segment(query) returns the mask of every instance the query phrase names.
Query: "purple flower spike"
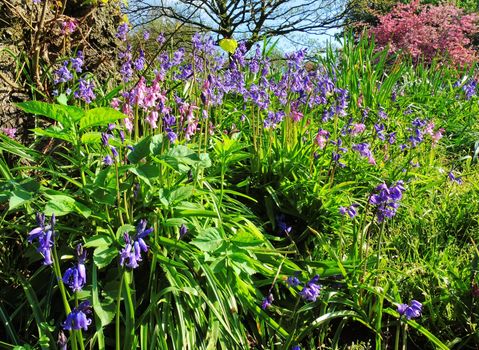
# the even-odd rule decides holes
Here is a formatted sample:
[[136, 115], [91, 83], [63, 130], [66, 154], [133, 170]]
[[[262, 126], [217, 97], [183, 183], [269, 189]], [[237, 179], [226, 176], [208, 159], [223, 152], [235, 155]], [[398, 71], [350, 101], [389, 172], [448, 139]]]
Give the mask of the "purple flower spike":
[[77, 266], [67, 269], [62, 279], [64, 283], [68, 285], [72, 290], [74, 292], [82, 290], [82, 289], [86, 282], [86, 270], [85, 266], [86, 254], [86, 249], [85, 251], [80, 243], [76, 248], [78, 261]]
[[41, 253], [44, 258], [44, 265], [50, 265], [54, 263], [51, 256], [51, 249], [53, 246], [54, 229], [55, 221], [55, 217], [53, 213], [52, 215], [50, 225], [45, 225], [45, 214], [36, 213], [36, 221], [39, 226], [28, 233], [28, 242], [33, 243], [34, 240], [38, 240], [38, 246], [37, 251]]
[[93, 320], [87, 318], [87, 314], [91, 314], [91, 308], [90, 303], [88, 300], [79, 304], [78, 307], [74, 308], [71, 312], [67, 317], [66, 321], [62, 325], [64, 330], [78, 330], [82, 329], [86, 331]]
[[404, 315], [408, 320], [420, 317], [422, 312], [422, 304], [416, 300], [411, 300], [409, 304], [399, 304], [397, 308], [398, 313], [402, 316]]
[[120, 252], [120, 265], [123, 266], [125, 265], [129, 268], [133, 269], [139, 266], [138, 262], [142, 261], [141, 252], [148, 252], [148, 247], [145, 242], [144, 239], [147, 235], [153, 232], [153, 228], [146, 229], [147, 224], [146, 220], [142, 219], [138, 224], [136, 230], [136, 234], [132, 241], [128, 233], [124, 233], [124, 240], [126, 244], [124, 248]]
[[304, 300], [308, 301], [315, 302], [320, 293], [321, 287], [322, 286], [316, 283], [319, 281], [319, 275], [316, 275], [304, 286], [302, 291], [299, 293]]
[[273, 295], [270, 293], [268, 296], [263, 299], [261, 307], [264, 311], [265, 310], [271, 306], [273, 301], [274, 301]]

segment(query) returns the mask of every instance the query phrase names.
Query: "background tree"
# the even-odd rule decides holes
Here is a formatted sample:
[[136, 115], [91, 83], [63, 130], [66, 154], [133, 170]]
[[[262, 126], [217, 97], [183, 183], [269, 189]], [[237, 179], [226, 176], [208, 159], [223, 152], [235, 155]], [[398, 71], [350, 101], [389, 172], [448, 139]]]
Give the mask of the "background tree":
[[193, 26], [204, 32], [211, 32], [217, 35], [219, 39], [232, 37], [245, 40], [248, 49], [256, 42], [263, 39], [278, 36], [284, 36], [292, 33], [323, 34], [331, 29], [342, 27], [342, 21], [349, 12], [348, 2], [344, 0], [217, 0], [157, 0], [153, 2], [149, 0], [133, 0], [126, 11], [132, 23], [139, 25], [154, 21], [160, 18], [166, 18]]

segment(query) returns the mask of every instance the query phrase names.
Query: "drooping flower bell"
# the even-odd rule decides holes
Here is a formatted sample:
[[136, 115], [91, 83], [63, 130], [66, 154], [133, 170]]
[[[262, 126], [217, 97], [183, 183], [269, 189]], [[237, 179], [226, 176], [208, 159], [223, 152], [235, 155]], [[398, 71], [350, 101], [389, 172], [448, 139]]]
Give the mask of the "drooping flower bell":
[[64, 323], [62, 325], [63, 329], [71, 331], [72, 330], [78, 330], [82, 329], [86, 331], [93, 320], [87, 318], [87, 314], [91, 314], [91, 307], [90, 302], [87, 300], [81, 303], [71, 311]]
[[45, 215], [37, 212], [36, 216], [36, 220], [39, 227], [36, 228], [29, 232], [27, 241], [32, 244], [34, 240], [38, 240], [38, 246], [37, 251], [43, 255], [44, 259], [44, 265], [50, 265], [53, 263], [51, 255], [51, 248], [53, 247], [54, 229], [55, 221], [55, 216], [53, 213], [50, 221], [50, 225], [45, 225]]
[[78, 262], [76, 266], [67, 269], [63, 277], [63, 282], [69, 286], [72, 290], [74, 292], [82, 290], [82, 289], [86, 282], [86, 270], [85, 266], [86, 254], [86, 250], [84, 250], [81, 244], [78, 244], [76, 251], [77, 255]]

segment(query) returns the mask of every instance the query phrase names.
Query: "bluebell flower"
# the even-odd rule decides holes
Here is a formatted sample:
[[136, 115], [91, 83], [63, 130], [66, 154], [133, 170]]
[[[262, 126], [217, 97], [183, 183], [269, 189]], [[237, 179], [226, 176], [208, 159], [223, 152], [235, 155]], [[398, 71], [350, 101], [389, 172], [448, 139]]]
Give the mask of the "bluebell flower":
[[64, 330], [60, 330], [58, 334], [57, 342], [59, 350], [67, 350], [67, 346], [68, 340], [63, 331]]
[[277, 216], [277, 223], [278, 229], [281, 234], [285, 234], [287, 235], [291, 232], [292, 228], [292, 227], [287, 225], [285, 219], [284, 215], [280, 214], [282, 215]]
[[62, 280], [66, 284], [71, 288], [73, 292], [81, 291], [86, 282], [86, 270], [85, 266], [86, 254], [86, 250], [84, 250], [81, 244], [78, 244], [76, 251], [77, 255], [78, 262], [76, 266], [71, 268], [68, 268], [65, 273]]
[[451, 170], [448, 174], [448, 178], [453, 182], [457, 183], [457, 184], [461, 185], [463, 182], [461, 177], [455, 177], [455, 176]]
[[465, 84], [464, 84], [463, 88], [462, 88], [465, 94], [467, 100], [469, 100], [474, 96], [476, 95], [476, 91], [477, 81], [473, 79], [471, 79]]
[[295, 287], [301, 284], [301, 283], [297, 276], [289, 276], [286, 282], [289, 287]]
[[126, 41], [129, 28], [127, 23], [122, 23], [118, 28], [116, 35], [116, 37], [122, 41]]
[[44, 265], [50, 265], [53, 263], [51, 253], [51, 249], [53, 246], [54, 230], [55, 220], [55, 216], [53, 213], [50, 221], [50, 225], [45, 224], [45, 214], [36, 213], [36, 220], [39, 227], [36, 228], [29, 232], [27, 241], [32, 244], [34, 240], [38, 240], [38, 246], [37, 251], [43, 255], [44, 259]]
[[90, 303], [88, 300], [81, 303], [71, 311], [66, 320], [62, 325], [63, 329], [71, 331], [72, 330], [78, 330], [82, 329], [86, 331], [93, 320], [87, 318], [87, 314], [91, 314]]
[[68, 61], [65, 61], [62, 66], [57, 70], [54, 73], [55, 77], [54, 80], [54, 84], [64, 83], [69, 81], [73, 79], [73, 74], [69, 71], [68, 66]]
[[296, 345], [292, 347], [291, 350], [301, 350], [301, 347], [298, 345]]
[[397, 311], [402, 317], [403, 315], [409, 320], [413, 318], [417, 318], [421, 316], [422, 308], [422, 304], [419, 302], [415, 300], [411, 300], [409, 304], [399, 304], [397, 308]]
[[357, 213], [356, 209], [359, 205], [355, 203], [348, 207], [343, 207], [342, 205], [339, 209], [339, 211], [341, 215], [345, 215], [347, 214], [351, 217], [349, 218], [354, 218], [357, 214]]
[[80, 99], [84, 101], [88, 104], [92, 102], [96, 97], [93, 90], [95, 87], [95, 85], [93, 81], [88, 81], [80, 77], [79, 82], [79, 86], [78, 90], [74, 93], [75, 98]]
[[141, 252], [148, 252], [148, 247], [145, 242], [144, 238], [153, 231], [153, 228], [146, 229], [147, 224], [147, 220], [142, 219], [137, 225], [136, 234], [132, 240], [126, 232], [123, 237], [126, 244], [124, 248], [120, 252], [120, 265], [123, 266], [125, 265], [129, 268], [133, 269], [139, 266], [137, 262], [142, 261]]
[[377, 212], [378, 221], [381, 222], [386, 218], [391, 218], [395, 215], [404, 191], [403, 183], [402, 179], [394, 185], [389, 187], [385, 184], [381, 184], [375, 188], [376, 193], [370, 197], [370, 203], [376, 206]]
[[77, 57], [75, 58], [71, 58], [70, 61], [72, 65], [72, 67], [77, 73], [81, 73], [84, 62], [84, 58], [83, 53], [80, 49], [77, 53]]
[[301, 292], [299, 293], [303, 299], [308, 301], [315, 302], [320, 293], [321, 287], [321, 285], [317, 284], [319, 280], [319, 275], [316, 275], [308, 282], [306, 284], [303, 288]]
[[113, 158], [109, 155], [108, 155], [104, 157], [103, 162], [105, 165], [109, 166], [113, 164]]
[[270, 293], [268, 296], [263, 299], [261, 307], [264, 311], [265, 310], [271, 306], [273, 301], [274, 301], [273, 295]]
[[187, 229], [186, 225], [182, 224], [179, 230], [180, 235], [180, 239], [182, 239], [188, 232], [188, 227]]

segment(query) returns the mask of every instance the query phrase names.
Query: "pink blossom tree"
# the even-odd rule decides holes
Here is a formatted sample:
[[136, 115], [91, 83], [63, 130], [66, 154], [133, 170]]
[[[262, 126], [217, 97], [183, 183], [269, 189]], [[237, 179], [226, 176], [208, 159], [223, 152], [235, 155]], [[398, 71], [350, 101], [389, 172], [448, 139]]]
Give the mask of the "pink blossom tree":
[[390, 13], [379, 17], [379, 25], [371, 29], [370, 33], [374, 34], [377, 44], [380, 49], [388, 47], [390, 53], [402, 52], [410, 54], [415, 63], [422, 59], [429, 64], [435, 57], [444, 62], [450, 60], [455, 66], [464, 66], [476, 62], [478, 58], [477, 53], [471, 45], [470, 37], [479, 32], [479, 17], [476, 13], [468, 14], [451, 4], [429, 5], [420, 5], [418, 0], [414, 0], [409, 4], [397, 4]]

